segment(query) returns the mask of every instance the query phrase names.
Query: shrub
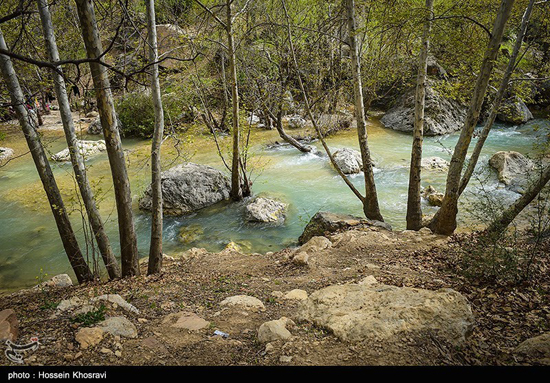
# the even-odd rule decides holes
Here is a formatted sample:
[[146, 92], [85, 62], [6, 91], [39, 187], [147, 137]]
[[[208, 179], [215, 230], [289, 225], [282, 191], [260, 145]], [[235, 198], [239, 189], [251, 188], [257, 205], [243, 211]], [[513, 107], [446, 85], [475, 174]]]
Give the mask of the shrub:
[[104, 320], [105, 320], [106, 307], [104, 305], [100, 305], [100, 307], [95, 310], [90, 311], [85, 313], [78, 314], [70, 320], [74, 323], [78, 323], [86, 327], [92, 326]]
[[[148, 138], [152, 137], [154, 131], [155, 117], [154, 109], [151, 95], [147, 93], [132, 93], [118, 101], [116, 107], [119, 118], [122, 125], [120, 134], [124, 137], [135, 137]], [[172, 124], [178, 123], [181, 117], [184, 107], [175, 95], [169, 94], [162, 97], [164, 112], [165, 126]]]

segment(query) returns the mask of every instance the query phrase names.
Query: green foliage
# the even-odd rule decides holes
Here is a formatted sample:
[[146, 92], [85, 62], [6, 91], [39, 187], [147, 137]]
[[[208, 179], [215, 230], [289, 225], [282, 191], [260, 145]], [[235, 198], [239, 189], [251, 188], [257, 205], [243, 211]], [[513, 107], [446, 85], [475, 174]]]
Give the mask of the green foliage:
[[161, 0], [156, 2], [155, 7], [156, 11], [157, 23], [161, 24], [173, 22], [177, 20], [185, 20], [189, 17], [189, 13], [193, 5], [194, 1], [192, 0]]
[[[153, 135], [155, 123], [155, 115], [152, 97], [144, 93], [131, 93], [117, 102], [116, 109], [122, 126], [121, 133], [123, 137], [132, 137], [149, 138]], [[172, 124], [177, 124], [183, 117], [184, 104], [181, 99], [174, 94], [169, 94], [162, 97], [165, 121], [165, 126]]]
[[85, 313], [77, 314], [75, 317], [71, 319], [71, 322], [80, 324], [86, 327], [92, 326], [104, 320], [105, 320], [105, 316], [106, 308], [104, 305], [100, 305], [97, 309]]

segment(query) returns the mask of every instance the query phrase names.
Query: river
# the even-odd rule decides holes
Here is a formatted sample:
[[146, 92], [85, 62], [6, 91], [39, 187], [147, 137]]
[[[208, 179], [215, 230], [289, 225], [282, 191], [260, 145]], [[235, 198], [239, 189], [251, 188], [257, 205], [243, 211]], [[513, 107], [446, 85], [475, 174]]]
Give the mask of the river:
[[[166, 217], [164, 228], [164, 253], [176, 254], [192, 247], [203, 247], [211, 251], [220, 251], [230, 241], [237, 243], [247, 252], [263, 253], [294, 245], [307, 222], [316, 212], [325, 210], [362, 216], [361, 204], [331, 167], [326, 157], [313, 154], [303, 154], [288, 146], [267, 149], [265, 144], [279, 139], [274, 131], [256, 130], [252, 133], [251, 161], [254, 193], [267, 195], [283, 200], [290, 205], [285, 225], [276, 226], [245, 223], [243, 216], [244, 203], [221, 203], [186, 217]], [[0, 168], [0, 290], [12, 290], [33, 285], [47, 274], [73, 273], [62, 248], [56, 228], [30, 155], [26, 154]], [[404, 229], [411, 142], [410, 135], [383, 128], [375, 117], [369, 123], [369, 142], [376, 166], [375, 177], [382, 214], [394, 229]], [[469, 230], [478, 224], [474, 216], [466, 211], [476, 209], [473, 201], [479, 200], [479, 193], [487, 193], [506, 205], [519, 196], [515, 193], [507, 190], [498, 182], [495, 171], [484, 170], [491, 155], [500, 150], [514, 150], [527, 155], [534, 153], [534, 147], [543, 131], [550, 127], [550, 121], [537, 119], [521, 126], [496, 125], [487, 141], [478, 166], [482, 174], [483, 182], [474, 178], [461, 200], [463, 208], [459, 218], [460, 230]], [[140, 256], [145, 257], [148, 252], [150, 221], [149, 215], [138, 210], [137, 201], [150, 179], [150, 169], [147, 161], [150, 141], [125, 139], [122, 146], [128, 150], [129, 166]], [[87, 160], [90, 175], [113, 246], [118, 249], [118, 232], [106, 152]], [[165, 168], [186, 159], [224, 169], [212, 138], [204, 134], [180, 144], [184, 157], [174, 160], [177, 152], [173, 147], [173, 141], [166, 143]], [[91, 258], [92, 251], [84, 245], [85, 234], [78, 201], [75, 197], [70, 164], [51, 162], [68, 205], [72, 210], [71, 217], [84, 249]], [[437, 156], [449, 160], [458, 137], [456, 133], [438, 137], [425, 137], [423, 157]], [[340, 132], [326, 140], [332, 149], [347, 147], [358, 149], [356, 134], [354, 130]], [[42, 135], [50, 153], [54, 153], [66, 147], [61, 131], [45, 130]], [[446, 172], [423, 171], [423, 186], [431, 185], [443, 193]], [[10, 135], [0, 145], [18, 148], [23, 152], [24, 142], [22, 135]], [[178, 237], [182, 227], [191, 227], [196, 239], [183, 244]], [[350, 177], [359, 190], [364, 190], [362, 175]], [[423, 202], [424, 214], [432, 214], [437, 210]], [[82, 139], [98, 139], [98, 136], [83, 136]], [[229, 137], [221, 141], [227, 145]], [[320, 143], [314, 144], [322, 151]]]

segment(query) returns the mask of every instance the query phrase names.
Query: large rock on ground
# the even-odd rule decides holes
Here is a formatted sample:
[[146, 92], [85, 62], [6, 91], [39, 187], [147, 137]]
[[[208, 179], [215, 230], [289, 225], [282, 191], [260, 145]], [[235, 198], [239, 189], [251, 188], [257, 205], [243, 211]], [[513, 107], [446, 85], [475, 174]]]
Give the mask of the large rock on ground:
[[[106, 145], [104, 140], [93, 141], [77, 140], [76, 146], [80, 153], [85, 159], [91, 157], [100, 153], [106, 150]], [[67, 148], [51, 156], [52, 160], [62, 162], [69, 161], [71, 160], [70, 155], [69, 148]]]
[[105, 332], [109, 333], [114, 336], [118, 336], [130, 338], [136, 338], [138, 333], [137, 329], [134, 324], [124, 317], [120, 316], [121, 317], [111, 317], [99, 323], [97, 327], [101, 329]]
[[[429, 136], [441, 135], [451, 133], [461, 129], [466, 116], [467, 108], [463, 105], [456, 101], [445, 97], [433, 88], [433, 82], [429, 82], [426, 88], [425, 117], [424, 135]], [[380, 120], [385, 127], [404, 132], [412, 132], [414, 127], [414, 103], [415, 89], [413, 87], [401, 97], [396, 106], [390, 109]]]
[[540, 364], [546, 365], [550, 365], [550, 333], [547, 333], [528, 339], [523, 342], [514, 350], [514, 354], [518, 355], [525, 358], [528, 358]]
[[75, 339], [80, 345], [83, 350], [91, 346], [94, 346], [100, 343], [103, 339], [105, 334], [104, 330], [98, 327], [86, 327], [79, 329], [75, 335]]
[[306, 243], [296, 250], [291, 256], [293, 263], [300, 265], [309, 265], [309, 258], [317, 253], [326, 249], [332, 247], [332, 242], [328, 238], [320, 236], [315, 236]]
[[341, 170], [345, 174], [355, 174], [361, 172], [363, 166], [362, 161], [361, 153], [356, 150], [348, 148], [343, 148], [334, 152], [333, 156], [336, 163]]
[[280, 340], [284, 341], [288, 340], [293, 336], [290, 332], [287, 327], [291, 327], [295, 325], [293, 321], [285, 317], [283, 317], [278, 320], [269, 321], [264, 323], [259, 327], [258, 332], [258, 339], [261, 343], [265, 343]]
[[499, 151], [492, 156], [489, 161], [489, 165], [497, 171], [499, 181], [505, 184], [511, 190], [522, 193], [528, 181], [528, 175], [535, 167], [534, 163], [529, 159], [520, 153], [513, 151]]
[[274, 223], [283, 223], [286, 215], [287, 204], [271, 199], [261, 197], [260, 196], [246, 206], [246, 217], [247, 221], [251, 222]]
[[48, 288], [61, 288], [68, 287], [73, 285], [73, 283], [69, 275], [67, 274], [59, 274], [46, 281], [41, 283], [33, 288], [35, 290], [40, 290]]
[[177, 313], [170, 314], [163, 319], [163, 324], [170, 326], [170, 327], [188, 330], [191, 331], [196, 331], [209, 327], [210, 323], [194, 313], [190, 312], [179, 312]]
[[12, 309], [6, 309], [1, 311], [0, 312], [0, 342], [3, 342], [7, 340], [14, 341], [17, 339], [19, 331], [19, 322], [15, 313]]
[[[209, 166], [190, 163], [184, 163], [176, 166], [162, 173], [163, 210], [166, 215], [181, 215], [188, 214], [229, 198], [231, 186], [229, 178], [225, 176], [222, 172]], [[140, 209], [145, 210], [151, 210], [152, 202], [151, 187], [149, 186], [140, 200], [139, 205]]]
[[331, 331], [343, 341], [360, 342], [365, 340], [378, 341], [391, 341], [399, 337], [422, 336], [429, 334], [454, 345], [460, 345], [471, 332], [474, 321], [473, 314], [466, 298], [452, 289], [442, 289], [435, 291], [405, 287], [399, 287], [373, 283], [364, 284], [334, 285], [314, 292], [303, 304], [297, 315], [297, 319], [308, 321]]
[[255, 311], [264, 311], [265, 307], [263, 303], [257, 298], [249, 296], [242, 295], [235, 296], [229, 297], [222, 301], [219, 305], [226, 307], [238, 307], [242, 309], [250, 310]]
[[314, 215], [306, 226], [302, 234], [298, 240], [301, 245], [306, 243], [315, 236], [324, 236], [333, 233], [354, 228], [369, 227], [374, 226], [383, 228], [391, 231], [391, 227], [388, 223], [353, 216], [351, 215], [338, 214], [327, 212], [319, 212]]
[[518, 125], [523, 124], [534, 118], [531, 112], [528, 108], [526, 104], [519, 97], [515, 97], [504, 101], [500, 107], [497, 115], [497, 119], [502, 122], [514, 124]]

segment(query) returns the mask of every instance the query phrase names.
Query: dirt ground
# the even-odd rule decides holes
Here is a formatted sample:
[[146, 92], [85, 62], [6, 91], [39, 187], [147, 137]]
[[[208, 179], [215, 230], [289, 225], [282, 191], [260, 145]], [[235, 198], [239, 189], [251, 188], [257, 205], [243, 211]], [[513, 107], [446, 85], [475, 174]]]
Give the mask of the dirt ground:
[[[186, 366], [215, 365], [290, 365], [313, 366], [350, 365], [530, 365], [537, 362], [517, 358], [512, 351], [520, 342], [549, 330], [550, 315], [548, 293], [550, 289], [548, 278], [531, 285], [504, 287], [495, 284], [475, 285], [457, 274], [452, 263], [452, 254], [460, 244], [458, 239], [411, 232], [391, 232], [376, 228], [344, 232], [330, 237], [333, 243], [331, 248], [317, 252], [306, 266], [296, 266], [289, 258], [292, 248], [275, 253], [249, 255], [228, 249], [216, 254], [195, 248], [165, 261], [163, 273], [145, 277], [146, 265], [142, 263], [142, 276], [93, 285], [76, 286], [46, 291], [24, 291], [0, 297], [0, 310], [10, 308], [16, 311], [20, 324], [19, 339], [40, 338], [40, 349], [25, 358], [26, 365], [62, 365], [88, 366], [93, 365], [163, 365]], [[290, 340], [271, 342], [267, 345], [258, 341], [257, 332], [262, 323], [284, 317], [293, 318], [301, 302], [283, 298], [284, 293], [299, 288], [310, 294], [319, 289], [334, 284], [357, 282], [372, 274], [380, 283], [429, 289], [454, 288], [467, 297], [471, 304], [476, 320], [474, 331], [463, 348], [450, 347], [430, 337], [402, 338], [380, 343], [365, 342], [352, 344], [341, 341], [332, 334], [309, 323], [295, 322]], [[135, 339], [107, 336], [97, 345], [82, 350], [74, 335], [82, 325], [74, 323], [69, 315], [53, 316], [57, 304], [62, 300], [76, 296], [89, 298], [104, 294], [118, 294], [140, 310], [139, 314], [123, 314], [137, 327], [138, 335]], [[183, 311], [193, 313], [210, 323], [204, 328], [194, 331], [170, 327], [164, 322], [168, 315]], [[234, 308], [222, 309], [220, 304], [226, 297], [245, 294], [263, 301], [266, 310], [246, 311]], [[121, 311], [109, 306], [109, 315]], [[222, 331], [227, 337], [215, 335], [215, 331]]]

